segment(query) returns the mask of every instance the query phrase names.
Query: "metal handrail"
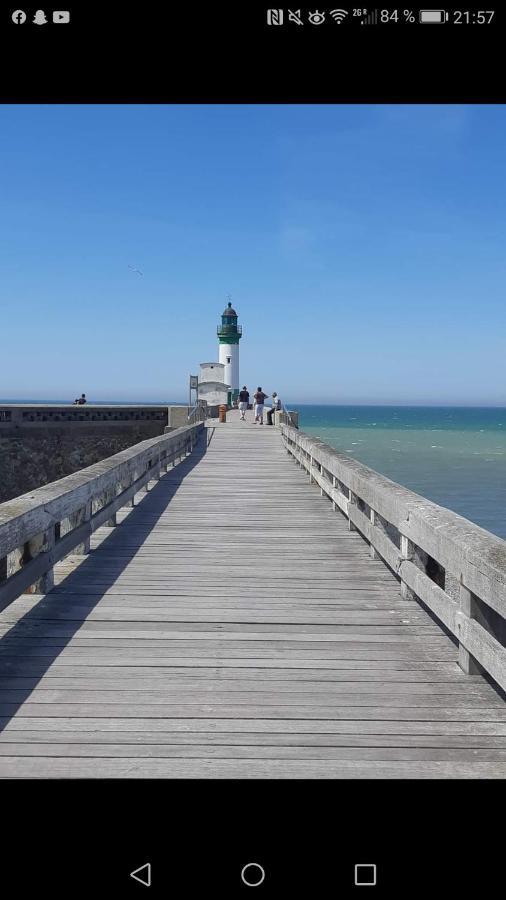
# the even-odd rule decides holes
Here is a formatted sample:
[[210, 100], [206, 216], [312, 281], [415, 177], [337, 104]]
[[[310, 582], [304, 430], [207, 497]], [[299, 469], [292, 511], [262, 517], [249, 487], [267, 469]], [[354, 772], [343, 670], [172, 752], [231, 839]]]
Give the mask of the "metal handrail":
[[295, 428], [298, 427], [294, 424], [291, 411], [286, 408], [287, 407], [283, 407], [277, 412], [283, 413], [288, 417], [290, 426]]
[[285, 408], [284, 411], [285, 413], [288, 417], [290, 422], [290, 426], [292, 427], [296, 427], [293, 423], [292, 414], [289, 410]]
[[207, 403], [205, 407], [202, 402], [198, 402], [192, 409], [187, 418], [188, 424], [192, 424], [195, 420], [196, 412], [202, 412], [202, 422], [206, 417]]

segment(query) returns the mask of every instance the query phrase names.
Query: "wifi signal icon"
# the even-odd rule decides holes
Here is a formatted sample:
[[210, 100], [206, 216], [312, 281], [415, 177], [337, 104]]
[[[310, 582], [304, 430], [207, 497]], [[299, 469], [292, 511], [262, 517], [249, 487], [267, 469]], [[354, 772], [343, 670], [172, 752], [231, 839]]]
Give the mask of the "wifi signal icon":
[[345, 19], [348, 14], [348, 10], [339, 9], [335, 9], [330, 11], [330, 15], [333, 17], [337, 24], [341, 24], [341, 22]]

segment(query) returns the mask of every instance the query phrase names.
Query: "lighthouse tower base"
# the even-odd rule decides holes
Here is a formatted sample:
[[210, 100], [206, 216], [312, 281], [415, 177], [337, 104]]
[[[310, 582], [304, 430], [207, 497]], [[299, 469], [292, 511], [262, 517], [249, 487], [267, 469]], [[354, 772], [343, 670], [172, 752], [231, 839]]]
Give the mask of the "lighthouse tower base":
[[230, 405], [238, 398], [239, 392], [239, 347], [238, 343], [231, 344], [223, 343], [219, 343], [219, 362], [225, 366], [224, 373], [224, 380], [230, 387], [229, 393]]

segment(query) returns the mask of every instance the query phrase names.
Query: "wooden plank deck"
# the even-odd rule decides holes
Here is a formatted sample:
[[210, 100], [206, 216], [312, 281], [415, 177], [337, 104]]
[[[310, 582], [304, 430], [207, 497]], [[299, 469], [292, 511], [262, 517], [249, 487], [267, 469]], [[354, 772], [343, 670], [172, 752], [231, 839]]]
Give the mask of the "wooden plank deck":
[[506, 704], [482, 676], [467, 676], [458, 668], [456, 646], [417, 602], [402, 600], [397, 581], [378, 559], [370, 559], [367, 546], [287, 455], [277, 429], [240, 422], [233, 414], [225, 426], [210, 422], [208, 437], [194, 454], [137, 497], [137, 507], [118, 513], [119, 527], [98, 529], [88, 558], [69, 557], [56, 568], [56, 588], [44, 598], [23, 595], [0, 615], [0, 777], [228, 777], [293, 778], [506, 777]]

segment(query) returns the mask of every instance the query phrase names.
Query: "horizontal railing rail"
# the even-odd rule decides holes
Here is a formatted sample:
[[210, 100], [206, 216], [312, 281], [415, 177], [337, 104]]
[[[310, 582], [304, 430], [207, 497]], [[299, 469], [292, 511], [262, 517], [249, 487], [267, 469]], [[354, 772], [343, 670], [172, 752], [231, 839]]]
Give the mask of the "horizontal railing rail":
[[229, 335], [233, 335], [237, 334], [242, 335], [242, 325], [224, 325], [222, 324], [217, 326], [217, 334], [226, 336]]
[[83, 554], [89, 552], [90, 537], [96, 529], [105, 524], [116, 526], [116, 512], [130, 501], [133, 505], [135, 494], [152, 480], [159, 478], [162, 470], [175, 465], [192, 452], [204, 427], [202, 423], [196, 423], [139, 443], [98, 463], [0, 505], [0, 611], [23, 593], [47, 593], [54, 584], [54, 565], [70, 553]]
[[403, 596], [408, 599], [419, 599], [456, 639], [459, 646], [459, 664], [469, 674], [487, 672], [502, 689], [506, 689], [506, 542], [461, 516], [403, 487], [321, 441], [285, 424], [281, 424], [282, 437], [287, 450], [308, 473], [310, 481], [319, 485], [320, 489], [348, 519], [350, 529], [357, 530], [369, 544], [371, 555], [380, 557], [399, 579]]

